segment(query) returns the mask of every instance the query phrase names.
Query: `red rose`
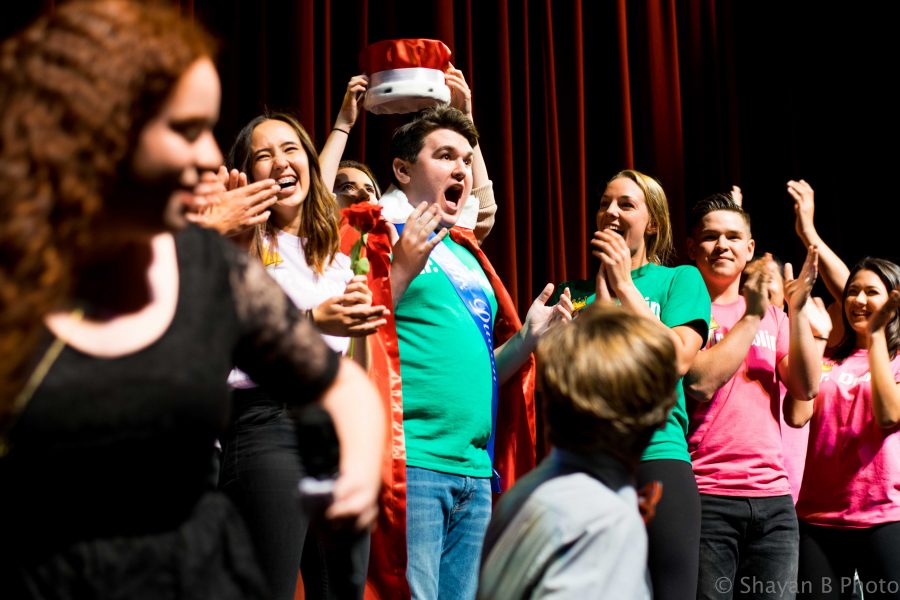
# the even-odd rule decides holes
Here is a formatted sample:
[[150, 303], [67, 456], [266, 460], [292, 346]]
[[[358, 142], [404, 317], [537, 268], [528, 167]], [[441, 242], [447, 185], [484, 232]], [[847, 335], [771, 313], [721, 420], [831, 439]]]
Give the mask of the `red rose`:
[[352, 226], [362, 233], [366, 233], [372, 230], [381, 217], [382, 206], [366, 202], [359, 202], [341, 210], [341, 214], [347, 221]]

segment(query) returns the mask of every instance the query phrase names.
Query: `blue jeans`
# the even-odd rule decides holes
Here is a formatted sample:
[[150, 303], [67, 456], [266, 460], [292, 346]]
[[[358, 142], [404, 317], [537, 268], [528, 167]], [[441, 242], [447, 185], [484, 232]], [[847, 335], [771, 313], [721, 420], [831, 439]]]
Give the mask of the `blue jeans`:
[[413, 599], [426, 600], [474, 599], [476, 594], [481, 550], [485, 533], [491, 516], [491, 496], [490, 479], [452, 475], [414, 467], [407, 467], [407, 522], [408, 564], [407, 575]]
[[798, 524], [791, 495], [759, 498], [718, 496], [701, 494], [701, 529], [698, 598], [702, 600], [741, 598], [794, 600], [796, 593], [799, 540]]

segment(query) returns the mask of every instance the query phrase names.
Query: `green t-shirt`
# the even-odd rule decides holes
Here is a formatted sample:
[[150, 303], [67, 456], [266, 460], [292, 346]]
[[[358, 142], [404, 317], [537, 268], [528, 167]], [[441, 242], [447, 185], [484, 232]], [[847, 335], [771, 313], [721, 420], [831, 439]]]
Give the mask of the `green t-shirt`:
[[[709, 294], [699, 271], [692, 266], [665, 267], [649, 263], [631, 272], [632, 280], [657, 318], [670, 328], [685, 325], [695, 329], [705, 342], [707, 338], [711, 307]], [[676, 386], [677, 401], [667, 420], [654, 434], [641, 460], [674, 459], [690, 462], [686, 439], [688, 422], [682, 385], [680, 379]], [[561, 283], [557, 288], [556, 300], [563, 289], [569, 286], [576, 311], [595, 301], [595, 281], [580, 280]]]
[[[396, 308], [395, 317], [399, 342], [407, 465], [458, 475], [490, 477], [493, 469], [486, 449], [491, 430], [492, 380], [488, 350], [481, 332], [447, 276], [430, 256], [423, 270], [413, 280]], [[486, 292], [495, 318], [497, 310], [496, 296], [473, 254], [447, 237], [443, 242], [462, 262]]]

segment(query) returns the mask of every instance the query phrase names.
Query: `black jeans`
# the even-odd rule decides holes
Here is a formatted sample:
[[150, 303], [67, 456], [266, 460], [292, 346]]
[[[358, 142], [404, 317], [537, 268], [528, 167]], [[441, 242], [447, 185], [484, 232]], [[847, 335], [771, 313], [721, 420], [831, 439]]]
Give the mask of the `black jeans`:
[[638, 468], [637, 479], [639, 488], [652, 481], [659, 481], [663, 484], [662, 496], [656, 508], [656, 515], [648, 526], [648, 565], [653, 585], [653, 600], [683, 600], [696, 598], [700, 531], [700, 505], [696, 482], [690, 463], [679, 460], [652, 460], [641, 462]]
[[[219, 486], [235, 503], [248, 525], [264, 573], [269, 581], [271, 596], [274, 600], [293, 600], [298, 572], [302, 569], [307, 598], [362, 598], [368, 561], [369, 532], [335, 532], [326, 521], [303, 513], [296, 486], [304, 474], [298, 446], [298, 430], [285, 410], [259, 389], [234, 390], [234, 416], [228, 435], [221, 441], [223, 449]], [[335, 448], [321, 448], [322, 454], [333, 455]], [[318, 404], [309, 411], [322, 411]], [[312, 421], [322, 420], [317, 413]], [[302, 419], [298, 425], [302, 436]]]
[[820, 599], [849, 600], [853, 595], [854, 570], [858, 572], [865, 600], [900, 599], [900, 521], [862, 529], [844, 529], [816, 526], [800, 522], [800, 556], [798, 582], [799, 590], [798, 599]]
[[697, 598], [701, 600], [727, 600], [733, 598], [741, 598], [794, 600], [796, 591], [799, 536], [795, 509], [791, 495], [758, 498], [722, 496], [701, 494], [702, 515], [701, 519], [700, 564]]

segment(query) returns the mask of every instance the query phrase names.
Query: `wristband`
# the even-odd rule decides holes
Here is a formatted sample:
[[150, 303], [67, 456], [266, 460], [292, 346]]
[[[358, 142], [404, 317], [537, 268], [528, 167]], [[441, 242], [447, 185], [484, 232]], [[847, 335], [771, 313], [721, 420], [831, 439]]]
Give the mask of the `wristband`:
[[815, 340], [827, 341], [828, 339], [828, 337], [817, 336], [813, 336]]
[[345, 130], [338, 127], [333, 127], [332, 131], [339, 131], [349, 136], [350, 134], [349, 130]]

